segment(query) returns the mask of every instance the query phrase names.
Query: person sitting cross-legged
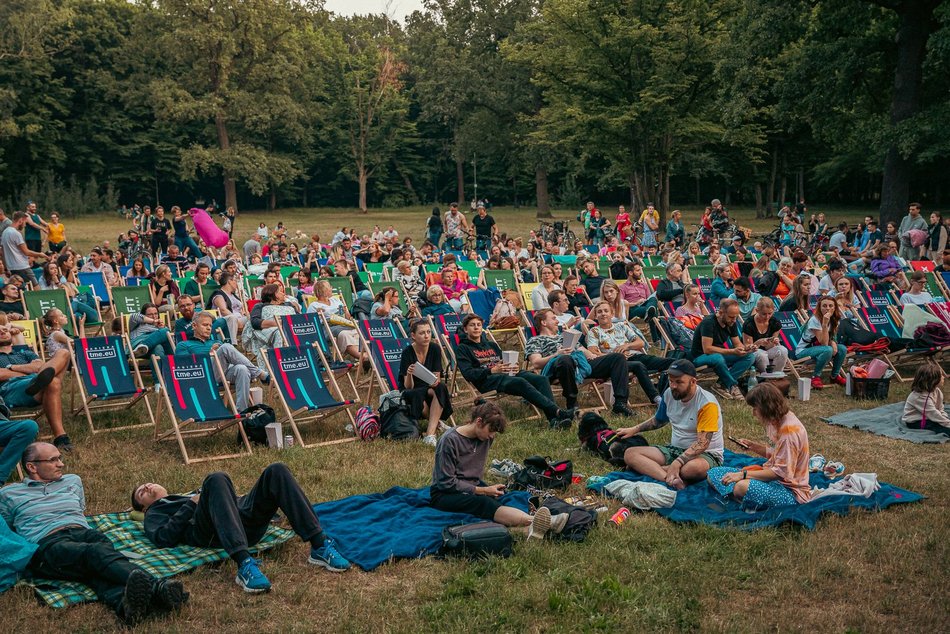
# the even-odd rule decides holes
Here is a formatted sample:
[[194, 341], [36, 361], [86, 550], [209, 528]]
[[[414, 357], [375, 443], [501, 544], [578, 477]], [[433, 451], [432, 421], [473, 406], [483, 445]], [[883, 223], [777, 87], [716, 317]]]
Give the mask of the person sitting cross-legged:
[[[538, 334], [528, 341], [525, 350], [528, 363], [551, 381], [561, 385], [568, 409], [576, 408], [578, 392], [578, 378], [610, 379], [615, 399], [612, 413], [630, 417], [633, 413], [628, 406], [629, 384], [626, 358], [621, 354], [602, 353], [579, 346], [580, 340], [573, 349], [563, 347], [563, 335], [559, 332], [557, 319], [552, 309], [541, 309], [535, 314], [534, 319]], [[609, 309], [609, 304], [602, 301], [597, 303]]]
[[439, 439], [436, 449], [430, 492], [432, 507], [442, 511], [469, 514], [510, 527], [528, 528], [527, 537], [542, 539], [548, 531], [561, 532], [569, 518], [568, 514], [559, 514], [553, 517], [548, 507], [542, 507], [532, 516], [522, 510], [504, 505], [498, 500], [505, 492], [506, 486], [502, 484], [488, 486], [482, 479], [491, 446], [496, 435], [506, 430], [507, 422], [502, 411], [495, 403], [483, 402], [472, 408], [470, 421], [466, 424], [451, 428]]
[[145, 483], [134, 488], [131, 497], [133, 509], [145, 512], [144, 529], [147, 538], [160, 548], [182, 545], [223, 548], [239, 567], [235, 582], [250, 594], [270, 591], [271, 583], [259, 568], [260, 562], [250, 556], [249, 547], [262, 540], [276, 512], [282, 511], [296, 534], [311, 545], [309, 563], [323, 567], [332, 572], [344, 572], [352, 566], [336, 549], [332, 539], [326, 536], [309, 500], [287, 466], [282, 463], [273, 463], [266, 467], [247, 495], [237, 496], [232, 479], [224, 472], [214, 472], [205, 477], [200, 489], [189, 495], [170, 495], [161, 484]]
[[667, 370], [670, 386], [664, 393], [656, 414], [648, 420], [635, 426], [616, 430], [618, 438], [628, 438], [646, 431], [662, 427], [669, 423], [672, 427], [672, 437], [669, 445], [628, 448], [624, 454], [624, 461], [630, 470], [666, 483], [680, 490], [688, 484], [705, 478], [710, 467], [719, 467], [723, 461], [722, 415], [720, 405], [714, 395], [701, 388], [697, 383], [695, 364], [685, 359], [677, 359]]
[[36, 577], [86, 583], [94, 590], [99, 600], [106, 604], [126, 625], [133, 626], [149, 616], [180, 608], [190, 598], [180, 581], [154, 578], [117, 550], [106, 535], [90, 527], [85, 515], [86, 503], [82, 479], [77, 475], [64, 473], [63, 457], [58, 448], [49, 443], [37, 442], [29, 445], [22, 454], [21, 465], [26, 475], [22, 482], [0, 488], [0, 515], [16, 533], [38, 546], [29, 564], [29, 571]]
[[55, 352], [48, 361], [44, 362], [30, 349], [26, 348], [14, 350], [12, 327], [8, 324], [0, 324], [0, 395], [7, 407], [14, 408], [34, 407], [41, 405], [54, 437], [53, 444], [62, 451], [71, 451], [73, 446], [65, 430], [63, 423], [62, 388], [63, 379], [70, 366], [71, 355], [68, 350], [62, 349]]
[[706, 316], [695, 330], [691, 352], [692, 360], [695, 365], [708, 365], [714, 370], [724, 391], [720, 393], [724, 398], [739, 400], [744, 398], [738, 387], [738, 379], [753, 365], [757, 348], [754, 344], [749, 346], [743, 345], [737, 323], [740, 311], [737, 300], [727, 298], [721, 301], [717, 310], [714, 314]]
[[[186, 294], [182, 294], [177, 301], [177, 307], [180, 317], [175, 320], [173, 326], [175, 333], [184, 332], [187, 337], [193, 336], [192, 324], [192, 320], [196, 313], [196, 304], [191, 296]], [[222, 318], [218, 317], [213, 319], [212, 324], [212, 332], [216, 332], [220, 329], [224, 333], [228, 333], [228, 321]]]
[[249, 405], [249, 396], [250, 382], [258, 378], [265, 385], [270, 382], [270, 376], [263, 370], [252, 362], [231, 344], [221, 342], [212, 335], [213, 317], [204, 311], [193, 315], [192, 323], [193, 337], [178, 344], [176, 354], [209, 354], [213, 351], [221, 364], [226, 378], [234, 387], [235, 408], [242, 413]]

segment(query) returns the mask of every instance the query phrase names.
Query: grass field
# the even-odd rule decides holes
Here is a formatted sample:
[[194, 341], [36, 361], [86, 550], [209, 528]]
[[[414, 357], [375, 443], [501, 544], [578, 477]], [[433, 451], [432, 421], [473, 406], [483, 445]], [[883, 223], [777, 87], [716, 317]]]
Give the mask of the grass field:
[[[142, 626], [141, 631], [346, 632], [736, 631], [830, 631], [835, 632], [948, 631], [950, 616], [943, 593], [950, 568], [948, 517], [950, 470], [946, 446], [920, 446], [826, 425], [818, 417], [873, 404], [853, 401], [834, 387], [792, 406], [808, 428], [812, 451], [844, 462], [849, 471], [877, 472], [881, 480], [926, 494], [926, 501], [885, 511], [823, 518], [815, 532], [786, 528], [749, 533], [698, 526], [675, 525], [653, 514], [637, 514], [621, 527], [600, 526], [580, 545], [518, 543], [513, 558], [476, 563], [430, 559], [390, 563], [371, 573], [330, 574], [306, 565], [306, 546], [296, 540], [264, 556], [264, 568], [275, 587], [267, 596], [247, 596], [233, 583], [233, 564], [204, 568], [182, 578], [193, 596], [182, 614]], [[149, 429], [90, 436], [81, 420], [66, 422], [78, 449], [68, 457], [68, 469], [84, 478], [89, 513], [126, 509], [131, 486], [144, 481], [162, 482], [172, 491], [194, 488], [211, 469], [228, 470], [241, 492], [250, 486], [265, 465], [279, 459], [289, 464], [314, 502], [386, 489], [394, 485], [426, 486], [431, 472], [432, 450], [420, 443], [351, 443], [319, 449], [259, 450], [251, 458], [185, 467], [172, 444], [154, 445]], [[0, 595], [0, 622], [6, 632], [44, 631], [97, 632], [116, 630], [114, 618], [101, 605], [87, 605], [57, 612], [39, 605], [28, 590], [21, 588]], [[345, 223], [372, 229], [372, 223], [391, 224], [419, 239], [427, 210], [401, 210], [358, 215], [352, 210], [284, 210], [240, 217], [238, 234], [245, 235], [262, 220], [326, 233]], [[591, 476], [609, 471], [607, 464], [577, 450], [574, 433], [554, 432], [530, 422], [517, 424], [496, 440], [490, 457], [520, 459], [536, 454], [573, 459], [576, 471]], [[122, 220], [67, 219], [69, 239], [84, 249], [126, 228]], [[763, 434], [745, 404], [724, 403], [725, 428], [730, 435], [760, 438]], [[536, 225], [529, 211], [495, 210], [502, 228], [516, 234]], [[105, 417], [104, 423], [143, 416], [136, 410]], [[892, 382], [890, 401], [904, 398], [907, 386]], [[668, 439], [668, 429], [649, 433], [651, 442]], [[845, 217], [854, 222], [864, 210], [853, 210]], [[742, 222], [764, 232], [773, 227]], [[831, 213], [832, 222], [846, 216]]]

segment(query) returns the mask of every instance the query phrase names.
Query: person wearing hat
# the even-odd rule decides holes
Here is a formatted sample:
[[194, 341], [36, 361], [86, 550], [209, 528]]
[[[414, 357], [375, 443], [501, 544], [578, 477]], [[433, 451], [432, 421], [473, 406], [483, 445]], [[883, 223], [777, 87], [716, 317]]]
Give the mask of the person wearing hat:
[[743, 245], [744, 240], [742, 235], [737, 235], [732, 238], [731, 244], [723, 249], [726, 253], [733, 254], [737, 253], [737, 249]]
[[705, 479], [710, 468], [723, 465], [723, 428], [721, 408], [715, 396], [697, 385], [695, 364], [685, 359], [678, 359], [668, 368], [669, 386], [664, 392], [655, 415], [646, 421], [633, 427], [617, 429], [615, 434], [620, 438], [627, 438], [671, 424], [672, 436], [670, 443], [666, 445], [627, 448], [624, 454], [624, 462], [630, 470], [663, 482], [679, 490], [684, 488], [687, 484]]

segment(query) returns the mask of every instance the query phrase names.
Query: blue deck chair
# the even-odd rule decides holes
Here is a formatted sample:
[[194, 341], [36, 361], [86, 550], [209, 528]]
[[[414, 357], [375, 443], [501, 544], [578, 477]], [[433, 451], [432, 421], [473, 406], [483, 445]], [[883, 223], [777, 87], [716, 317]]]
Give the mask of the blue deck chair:
[[276, 390], [285, 412], [285, 419], [290, 425], [299, 446], [310, 447], [334, 444], [355, 440], [355, 436], [306, 444], [300, 432], [299, 424], [321, 420], [345, 410], [351, 424], [355, 422], [349, 409], [355, 401], [344, 399], [332, 373], [321, 372], [328, 362], [318, 348], [312, 345], [305, 345], [266, 349], [265, 362], [272, 378], [271, 386]]
[[863, 302], [865, 306], [882, 309], [886, 309], [887, 307], [896, 305], [894, 297], [890, 292], [881, 290], [869, 290], [859, 294], [859, 299]]
[[801, 338], [803, 324], [798, 313], [791, 311], [779, 311], [774, 315], [781, 325], [782, 329], [777, 334], [782, 345], [787, 349], [789, 356], [789, 366], [796, 378], [801, 378], [801, 371], [806, 365], [814, 362], [813, 358], [796, 359], [796, 349]]
[[[326, 359], [332, 372], [338, 376], [345, 374], [352, 368], [353, 364], [345, 361], [342, 352], [330, 334], [330, 328], [324, 316], [320, 313], [310, 313], [283, 315], [278, 321], [282, 337], [286, 346], [299, 348], [307, 346], [313, 346], [319, 349], [321, 356], [321, 361]], [[347, 376], [355, 397], [358, 395], [352, 377]]]
[[705, 296], [710, 292], [713, 279], [706, 277], [698, 277], [693, 279], [693, 283], [700, 287], [699, 288], [701, 293]]
[[[216, 377], [225, 375], [213, 355], [176, 355], [164, 357], [153, 356], [152, 361], [159, 369], [160, 395], [159, 409], [167, 407], [172, 426], [170, 430], [156, 433], [156, 440], [176, 439], [185, 464], [251, 455], [252, 449], [244, 430], [241, 415], [237, 413], [227, 382], [219, 382]], [[210, 437], [232, 427], [237, 426], [242, 447], [238, 453], [216, 454], [195, 459], [189, 455], [185, 440], [194, 437]], [[159, 410], [155, 420], [160, 420], [162, 414]]]
[[104, 274], [101, 272], [79, 272], [77, 275], [79, 285], [91, 287], [92, 293], [98, 299], [100, 308], [107, 308], [111, 306], [111, 297], [108, 286]]
[[365, 402], [370, 403], [374, 386], [377, 382], [383, 394], [400, 389], [398, 378], [403, 350], [411, 344], [411, 340], [407, 338], [389, 338], [387, 339], [376, 339], [369, 342], [370, 362], [377, 381], [370, 383]]
[[398, 321], [389, 319], [370, 319], [358, 321], [358, 328], [360, 335], [364, 342], [368, 342], [380, 339], [393, 339], [406, 337]]
[[[155, 426], [155, 418], [138, 367], [129, 363], [130, 344], [122, 337], [114, 336], [78, 338], [72, 342], [73, 369], [82, 403], [71, 412], [74, 416], [83, 411], [92, 433], [130, 429], [147, 426]], [[91, 410], [104, 411], [120, 409], [127, 410], [140, 401], [144, 402], [149, 421], [113, 427], [95, 428]]]

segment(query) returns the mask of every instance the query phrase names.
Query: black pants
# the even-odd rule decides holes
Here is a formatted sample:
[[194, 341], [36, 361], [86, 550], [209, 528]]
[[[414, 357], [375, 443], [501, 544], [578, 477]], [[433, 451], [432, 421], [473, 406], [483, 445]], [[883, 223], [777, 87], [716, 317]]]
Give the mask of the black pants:
[[[675, 359], [659, 357], [643, 354], [630, 357], [627, 361], [629, 372], [635, 376], [641, 388], [651, 402], [668, 387], [668, 378], [665, 372]], [[654, 372], [663, 372], [660, 377], [659, 385], [655, 387], [650, 375]]]
[[247, 495], [237, 497], [230, 477], [222, 472], [209, 473], [202, 485], [199, 501], [193, 517], [193, 523], [186, 536], [187, 544], [199, 547], [222, 547], [238, 563], [248, 556], [248, 547], [260, 541], [278, 509], [283, 511], [296, 534], [315, 545], [323, 543], [323, 531], [308, 499], [285, 464], [277, 463], [268, 466]]
[[[629, 384], [627, 364], [625, 357], [617, 353], [612, 353], [588, 360], [591, 366], [590, 378], [599, 379], [610, 379], [615, 397], [618, 402], [626, 403], [629, 396]], [[552, 363], [549, 378], [552, 383], [556, 382], [561, 385], [568, 409], [575, 407], [579, 388], [576, 381], [576, 361], [570, 355], [560, 355]]]
[[506, 374], [493, 374], [476, 386], [480, 392], [496, 391], [502, 393], [521, 397], [542, 411], [549, 420], [555, 418], [559, 409], [554, 401], [553, 393], [547, 378], [534, 373], [522, 371], [513, 377]]
[[950, 436], [950, 428], [930, 420], [927, 420], [922, 427], [920, 422], [903, 423], [909, 430], [928, 430], [934, 433], [942, 434]]
[[154, 253], [166, 253], [169, 245], [168, 235], [163, 233], [164, 234], [153, 234], [151, 237], [151, 251]]
[[102, 533], [93, 529], [76, 527], [61, 530], [41, 539], [30, 563], [30, 569], [33, 575], [43, 578], [82, 582], [88, 584], [96, 593], [99, 599], [115, 612], [119, 613], [126, 583], [131, 573], [138, 568], [114, 548], [112, 542]]

